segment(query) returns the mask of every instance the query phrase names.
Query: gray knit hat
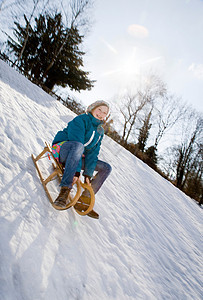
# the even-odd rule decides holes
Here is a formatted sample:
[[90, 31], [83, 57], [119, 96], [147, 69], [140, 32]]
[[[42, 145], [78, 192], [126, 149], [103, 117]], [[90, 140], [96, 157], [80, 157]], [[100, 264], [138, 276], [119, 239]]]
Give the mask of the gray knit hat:
[[99, 101], [96, 101], [88, 106], [87, 108], [87, 112], [91, 112], [96, 108], [100, 106], [106, 106], [108, 109], [109, 111], [110, 108], [108, 103], [102, 100], [97, 100]]

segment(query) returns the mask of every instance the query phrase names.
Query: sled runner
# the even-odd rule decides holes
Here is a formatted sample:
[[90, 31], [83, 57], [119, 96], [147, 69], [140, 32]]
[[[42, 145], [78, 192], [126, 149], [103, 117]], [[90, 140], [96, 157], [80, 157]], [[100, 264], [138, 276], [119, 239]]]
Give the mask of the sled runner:
[[[90, 203], [86, 210], [80, 211], [75, 208], [76, 212], [81, 215], [87, 215], [93, 208], [95, 201], [95, 196], [92, 187], [87, 184], [82, 183], [79, 179], [75, 184], [76, 186], [76, 191], [75, 196], [69, 195], [69, 199], [68, 197], [69, 203], [65, 206], [67, 207], [62, 208], [55, 205], [51, 195], [48, 189], [47, 184], [53, 180], [57, 178], [60, 182], [63, 175], [63, 167], [55, 158], [52, 152], [52, 148], [50, 146], [47, 142], [45, 142], [45, 146], [42, 152], [35, 158], [33, 154], [32, 153], [32, 158], [39, 175], [41, 182], [50, 202], [54, 208], [58, 209], [59, 210], [65, 210], [76, 204], [80, 197], [82, 192], [82, 189], [86, 189], [89, 191], [91, 199]], [[38, 165], [38, 161], [44, 157], [48, 157], [52, 162], [53, 171], [48, 177], [44, 179], [41, 171]]]

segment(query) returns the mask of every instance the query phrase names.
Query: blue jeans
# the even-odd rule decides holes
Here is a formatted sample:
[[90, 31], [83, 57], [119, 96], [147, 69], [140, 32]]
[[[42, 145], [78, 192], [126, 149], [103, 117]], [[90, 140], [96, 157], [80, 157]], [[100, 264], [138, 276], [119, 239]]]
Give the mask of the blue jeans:
[[[64, 172], [60, 186], [66, 186], [70, 188], [72, 188], [73, 177], [74, 177], [76, 170], [82, 155], [84, 151], [84, 146], [82, 143], [74, 141], [68, 141], [63, 144], [60, 150], [60, 162], [64, 164], [65, 164], [65, 168]], [[100, 160], [98, 160], [96, 165], [95, 170], [97, 173], [93, 178], [92, 182], [91, 180], [91, 185], [95, 194], [96, 194], [106, 179], [109, 175], [112, 169], [110, 165], [107, 163]], [[84, 169], [85, 159], [86, 158], [82, 158], [82, 169]], [[84, 194], [86, 194], [87, 195], [85, 190]]]

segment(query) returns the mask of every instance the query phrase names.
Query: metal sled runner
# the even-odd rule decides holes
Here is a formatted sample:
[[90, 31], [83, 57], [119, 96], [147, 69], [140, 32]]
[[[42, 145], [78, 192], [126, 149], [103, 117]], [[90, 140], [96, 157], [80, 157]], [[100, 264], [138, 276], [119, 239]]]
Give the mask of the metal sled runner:
[[[87, 184], [83, 184], [79, 179], [76, 183], [76, 185], [77, 189], [74, 197], [73, 198], [70, 194], [69, 198], [70, 202], [65, 206], [67, 207], [62, 208], [55, 205], [50, 192], [49, 191], [47, 185], [50, 182], [55, 179], [61, 180], [63, 173], [63, 168], [61, 164], [56, 160], [52, 152], [52, 150], [50, 146], [47, 142], [45, 142], [45, 146], [42, 152], [35, 158], [33, 154], [32, 153], [32, 158], [39, 175], [41, 182], [50, 202], [54, 208], [56, 208], [59, 210], [65, 210], [76, 204], [81, 195], [82, 191], [82, 189], [86, 189], [89, 191], [91, 199], [90, 204], [86, 210], [84, 211], [78, 211], [76, 208], [77, 213], [81, 215], [86, 215], [93, 209], [95, 201], [95, 196], [92, 187]], [[53, 171], [48, 177], [44, 179], [41, 171], [38, 165], [39, 160], [45, 157], [46, 155], [52, 162]]]

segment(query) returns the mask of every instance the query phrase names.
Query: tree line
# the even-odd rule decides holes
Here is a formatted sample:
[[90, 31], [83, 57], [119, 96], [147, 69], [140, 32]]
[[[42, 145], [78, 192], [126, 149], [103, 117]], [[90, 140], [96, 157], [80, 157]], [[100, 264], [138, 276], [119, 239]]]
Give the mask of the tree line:
[[[178, 97], [169, 92], [165, 83], [156, 75], [153, 74], [146, 76], [144, 85], [137, 86], [134, 92], [128, 91], [123, 95], [115, 97], [120, 100], [116, 106], [117, 110], [113, 113], [119, 117], [108, 122], [107, 127], [108, 135], [146, 163], [164, 177], [172, 182], [175, 186], [200, 203], [202, 203], [203, 185], [202, 181], [203, 169], [203, 119], [202, 115], [186, 104]], [[164, 147], [161, 156], [158, 149]], [[119, 131], [114, 129], [119, 127]]]
[[[203, 154], [202, 147], [202, 132], [203, 120], [202, 115], [186, 105], [180, 98], [170, 93], [166, 85], [159, 76], [152, 74], [144, 77], [139, 85], [134, 85], [133, 90], [129, 90], [122, 95], [116, 96], [117, 101], [113, 113], [113, 118], [107, 121], [105, 125], [105, 133], [142, 160], [191, 197], [201, 203], [203, 195], [202, 172], [203, 172], [202, 159]], [[7, 34], [6, 53], [1, 53], [4, 57], [8, 56], [13, 62], [13, 66], [18, 67], [24, 75], [50, 93], [56, 86], [67, 87], [77, 91], [91, 89], [95, 81], [89, 79], [89, 72], [83, 70], [83, 59], [85, 52], [81, 50], [84, 39], [90, 25], [89, 18], [87, 11], [91, 4], [91, 0], [72, 0], [60, 2], [60, 7], [54, 8], [52, 0], [30, 0], [31, 5], [29, 12], [23, 14], [19, 20], [14, 22], [13, 36]], [[78, 114], [84, 111], [84, 107], [75, 99], [68, 98], [61, 102]], [[159, 149], [163, 143], [167, 145], [160, 155]], [[1, 3], [0, 14], [3, 7], [7, 1]], [[24, 3], [19, 0], [17, 3]]]

